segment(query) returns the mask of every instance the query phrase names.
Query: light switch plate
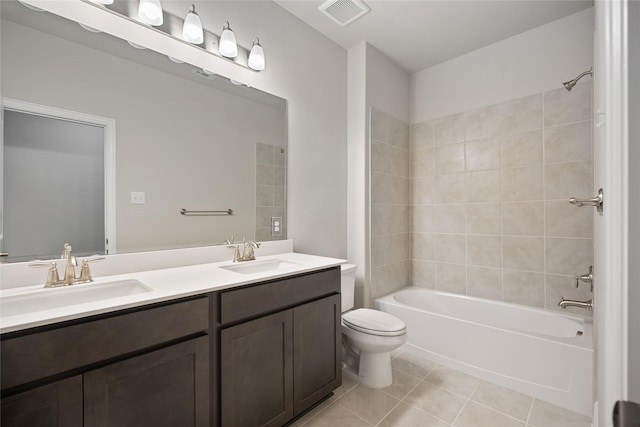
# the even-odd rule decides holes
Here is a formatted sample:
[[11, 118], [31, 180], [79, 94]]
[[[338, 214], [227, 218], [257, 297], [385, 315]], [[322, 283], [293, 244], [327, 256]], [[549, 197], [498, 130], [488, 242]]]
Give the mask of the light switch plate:
[[133, 191], [129, 194], [131, 194], [131, 198], [130, 200], [131, 204], [145, 204], [145, 192], [135, 192]]

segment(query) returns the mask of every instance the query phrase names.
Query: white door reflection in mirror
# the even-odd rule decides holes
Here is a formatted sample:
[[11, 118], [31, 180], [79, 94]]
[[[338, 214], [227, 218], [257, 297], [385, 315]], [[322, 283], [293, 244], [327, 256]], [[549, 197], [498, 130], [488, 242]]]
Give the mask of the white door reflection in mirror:
[[112, 142], [105, 144], [106, 124], [110, 124], [108, 119], [88, 117], [77, 113], [3, 99], [4, 115], [3, 144], [3, 210], [2, 251], [8, 253], [5, 261], [14, 262], [36, 259], [59, 258], [64, 243], [71, 242], [75, 255], [108, 254], [108, 220], [106, 207], [109, 203], [106, 182], [113, 166], [109, 161]]

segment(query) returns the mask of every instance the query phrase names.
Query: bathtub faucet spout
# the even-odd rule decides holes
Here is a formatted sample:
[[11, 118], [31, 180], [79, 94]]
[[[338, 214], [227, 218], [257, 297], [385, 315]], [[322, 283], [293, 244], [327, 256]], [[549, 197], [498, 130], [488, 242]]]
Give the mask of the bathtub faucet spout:
[[564, 309], [568, 307], [578, 307], [582, 308], [587, 309], [590, 311], [594, 310], [593, 309], [593, 300], [583, 301], [565, 300], [562, 296], [561, 299], [559, 303], [558, 302], [558, 306]]

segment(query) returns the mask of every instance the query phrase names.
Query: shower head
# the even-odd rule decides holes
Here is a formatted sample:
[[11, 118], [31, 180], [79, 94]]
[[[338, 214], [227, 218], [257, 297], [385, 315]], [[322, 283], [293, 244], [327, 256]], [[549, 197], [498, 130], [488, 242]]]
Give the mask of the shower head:
[[593, 72], [591, 67], [589, 70], [582, 73], [575, 78], [569, 81], [563, 82], [563, 85], [567, 91], [571, 91], [572, 89], [577, 83], [580, 79], [586, 75], [590, 75], [593, 76]]

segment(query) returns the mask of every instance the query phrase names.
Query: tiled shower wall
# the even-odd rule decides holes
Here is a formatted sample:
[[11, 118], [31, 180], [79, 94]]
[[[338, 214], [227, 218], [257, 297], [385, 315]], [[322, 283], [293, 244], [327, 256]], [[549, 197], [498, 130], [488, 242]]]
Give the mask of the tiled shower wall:
[[[256, 147], [256, 222], [255, 237], [256, 241], [286, 240], [286, 153], [283, 147], [257, 142]], [[282, 217], [282, 236], [272, 236], [271, 217]]]
[[[411, 227], [412, 235], [410, 281], [412, 285], [556, 310], [561, 296], [571, 299], [591, 299], [588, 283], [574, 289], [574, 276], [586, 273], [593, 262], [593, 208], [578, 208], [567, 203], [570, 197], [593, 197], [592, 174], [592, 90], [590, 84], [579, 84], [569, 93], [563, 88], [411, 125], [410, 151]], [[404, 221], [403, 217], [392, 220], [371, 247], [375, 266], [392, 253], [398, 269], [405, 253]], [[372, 170], [386, 170], [402, 176], [402, 159], [392, 170], [389, 164], [374, 165], [377, 150], [391, 150], [395, 145], [379, 143], [372, 147]], [[393, 206], [388, 199], [375, 198], [377, 180], [387, 175], [374, 173], [372, 217], [388, 205]], [[404, 192], [398, 176], [396, 187], [381, 191], [402, 206]], [[391, 236], [397, 236], [387, 255], [375, 255], [380, 237], [389, 245]]]
[[409, 158], [409, 126], [398, 119], [372, 107], [370, 113], [370, 190], [371, 204], [370, 217], [371, 273], [370, 302], [377, 298], [393, 291], [410, 285], [410, 255], [411, 237], [410, 233]]

